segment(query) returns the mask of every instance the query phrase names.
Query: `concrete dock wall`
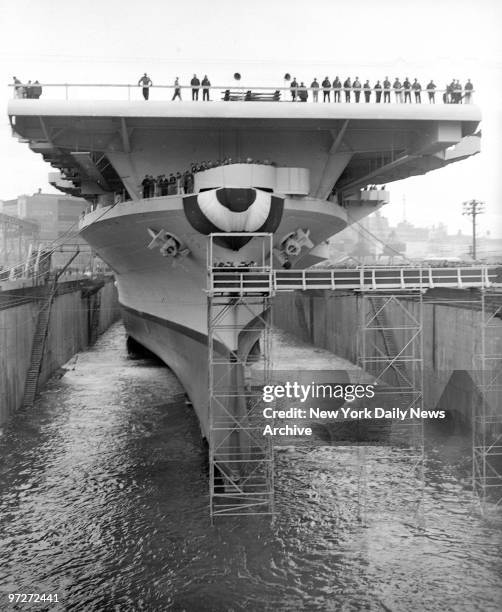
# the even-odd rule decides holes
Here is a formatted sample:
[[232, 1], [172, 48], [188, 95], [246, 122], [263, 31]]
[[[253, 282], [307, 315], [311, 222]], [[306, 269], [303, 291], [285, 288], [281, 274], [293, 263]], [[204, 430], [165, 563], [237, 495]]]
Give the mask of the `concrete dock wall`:
[[[120, 316], [116, 289], [112, 280], [108, 278], [102, 287], [94, 293], [80, 287], [77, 283], [69, 284], [62, 283], [60, 293], [53, 301], [39, 385], [43, 383], [60, 367], [76, 353], [90, 344], [95, 338], [96, 333], [102, 333]], [[26, 303], [18, 305], [12, 300], [0, 310], [0, 426], [16, 410], [21, 406], [23, 400], [25, 379], [31, 360], [32, 342], [37, 324], [39, 305], [36, 300], [19, 298]], [[91, 323], [93, 314], [99, 317], [99, 323], [93, 327]], [[99, 311], [95, 306], [99, 299]]]
[[[446, 409], [458, 422], [470, 424], [473, 393], [480, 393], [477, 386], [481, 379], [480, 370], [482, 311], [468, 307], [452, 300], [449, 304], [423, 303], [424, 404], [426, 408]], [[355, 363], [358, 357], [358, 339], [361, 316], [361, 297], [353, 295], [339, 295], [326, 291], [312, 291], [278, 294], [274, 299], [273, 324], [294, 334], [305, 341], [326, 349]], [[493, 317], [486, 338], [485, 355], [502, 355], [502, 319]], [[407, 317], [397, 302], [386, 308], [388, 326], [408, 325]], [[420, 307], [417, 301], [406, 300], [405, 307], [417, 320], [420, 315]], [[502, 400], [499, 393], [489, 399], [494, 412], [501, 409]], [[411, 332], [394, 331], [397, 346], [403, 346], [403, 334]]]

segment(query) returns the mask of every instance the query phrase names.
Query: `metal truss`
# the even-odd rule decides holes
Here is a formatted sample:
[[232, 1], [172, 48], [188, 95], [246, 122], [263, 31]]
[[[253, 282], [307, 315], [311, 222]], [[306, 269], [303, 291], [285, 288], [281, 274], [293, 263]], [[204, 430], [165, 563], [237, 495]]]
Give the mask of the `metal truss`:
[[[413, 494], [411, 502], [418, 521], [422, 521], [424, 482], [424, 437], [423, 420], [420, 416], [423, 406], [423, 294], [421, 290], [411, 291], [401, 291], [397, 296], [395, 292], [360, 292], [359, 300], [358, 362], [364, 372], [371, 376], [376, 386], [375, 406], [386, 410], [399, 409], [407, 412], [404, 420], [388, 420], [386, 429], [382, 431], [382, 439], [378, 446], [386, 448], [388, 452], [380, 448], [375, 460], [387, 462], [397, 460], [401, 462], [399, 473], [402, 485], [408, 487]], [[360, 463], [358, 489], [359, 521], [366, 522], [366, 507], [371, 505], [373, 515], [376, 509], [368, 499], [367, 449], [359, 449]], [[385, 502], [386, 511], [396, 492], [391, 490], [385, 495], [379, 494], [379, 502]], [[399, 452], [392, 452], [394, 447], [399, 447]]]
[[[233, 269], [217, 267], [213, 256], [215, 252], [214, 234], [209, 239], [208, 268], [209, 281], [208, 288], [209, 452], [209, 484], [211, 521], [220, 516], [273, 515], [274, 502], [273, 450], [270, 436], [263, 435], [265, 424], [263, 414], [263, 385], [269, 384], [271, 344], [271, 301], [273, 294], [270, 283], [251, 284], [249, 290], [235, 287], [231, 281], [224, 283], [225, 273], [237, 269], [242, 272], [243, 266]], [[262, 259], [248, 272], [257, 271], [262, 275], [272, 275], [271, 234], [252, 234], [263, 242]], [[258, 341], [260, 350], [248, 358], [250, 345], [244, 349], [228, 347], [237, 347], [243, 321], [249, 321], [244, 332], [251, 342]], [[246, 374], [252, 361], [252, 380], [246, 380]], [[221, 279], [219, 284], [214, 282], [215, 276]]]
[[473, 395], [472, 427], [473, 445], [473, 491], [483, 514], [487, 513], [490, 507], [502, 507], [502, 356], [500, 344], [495, 346], [493, 338], [498, 336], [493, 331], [502, 329], [502, 293], [481, 289], [480, 296], [481, 306], [480, 351], [475, 357], [478, 393]]

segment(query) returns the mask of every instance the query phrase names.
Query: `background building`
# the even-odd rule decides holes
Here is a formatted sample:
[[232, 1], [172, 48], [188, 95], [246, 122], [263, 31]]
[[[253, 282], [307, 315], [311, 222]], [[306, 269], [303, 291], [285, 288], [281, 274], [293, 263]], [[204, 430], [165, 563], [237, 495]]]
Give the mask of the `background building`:
[[[39, 246], [46, 247], [58, 247], [52, 257], [53, 267], [59, 267], [65, 265], [73, 252], [78, 248], [81, 252], [72, 263], [72, 268], [82, 271], [90, 267], [90, 249], [86, 242], [77, 235], [79, 217], [88, 205], [85, 199], [56, 194], [43, 194], [40, 189], [35, 195], [20, 195], [16, 199], [0, 201], [1, 205], [0, 211], [5, 222], [2, 227], [11, 229], [0, 232], [0, 264], [5, 268], [22, 262], [28, 255], [30, 247], [37, 250]], [[20, 236], [17, 247], [12, 238], [16, 219], [20, 221], [18, 233]]]

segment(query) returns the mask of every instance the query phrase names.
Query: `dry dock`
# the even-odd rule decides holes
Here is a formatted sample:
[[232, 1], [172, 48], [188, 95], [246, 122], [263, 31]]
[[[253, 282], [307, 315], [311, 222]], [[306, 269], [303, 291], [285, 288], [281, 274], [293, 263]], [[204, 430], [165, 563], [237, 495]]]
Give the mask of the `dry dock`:
[[[97, 335], [107, 329], [111, 323], [119, 318], [117, 294], [112, 277], [93, 280], [77, 280], [58, 283], [57, 292], [51, 305], [48, 327], [39, 378], [39, 388], [67, 361], [76, 353], [95, 341]], [[33, 345], [44, 287], [40, 285], [31, 287], [18, 286], [9, 290], [9, 283], [3, 283], [0, 297], [0, 425], [6, 421], [10, 415], [22, 405], [27, 373], [31, 363]]]

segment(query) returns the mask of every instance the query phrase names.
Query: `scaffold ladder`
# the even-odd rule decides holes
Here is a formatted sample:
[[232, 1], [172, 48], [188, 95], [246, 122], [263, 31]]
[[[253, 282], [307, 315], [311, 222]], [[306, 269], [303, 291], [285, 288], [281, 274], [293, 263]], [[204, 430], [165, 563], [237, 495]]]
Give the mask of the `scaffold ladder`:
[[[272, 235], [263, 233], [249, 234], [258, 245], [257, 261], [248, 274], [259, 272], [259, 283], [250, 284], [247, 291], [235, 286], [230, 275], [228, 284], [224, 282], [228, 267], [219, 267], [217, 239], [222, 234], [211, 234], [208, 243], [208, 360], [209, 382], [209, 483], [211, 521], [220, 516], [273, 515], [274, 503], [273, 451], [270, 436], [264, 436], [263, 400], [263, 385], [268, 384], [270, 375], [271, 323], [271, 302], [273, 295], [271, 280], [272, 266]], [[249, 342], [244, 348], [237, 348], [243, 321], [247, 321], [244, 332]], [[248, 359], [250, 343], [259, 341], [260, 351]], [[220, 281], [215, 285], [215, 276]], [[246, 375], [251, 370], [250, 380]]]
[[502, 414], [500, 408], [502, 404], [502, 349], [494, 343], [493, 338], [498, 336], [492, 332], [502, 329], [502, 295], [483, 288], [480, 293], [481, 309], [480, 350], [476, 356], [475, 373], [479, 394], [473, 393], [472, 427], [473, 445], [473, 491], [483, 514], [487, 513], [490, 506], [494, 507], [502, 506]]
[[[411, 410], [419, 411], [423, 410], [423, 295], [421, 290], [411, 291], [401, 291], [399, 297], [387, 291], [361, 292], [358, 299], [359, 314], [358, 361], [363, 371], [371, 375], [377, 387], [377, 405], [386, 409], [399, 408], [407, 411], [405, 420], [396, 422], [392, 421], [386, 443], [389, 453], [379, 453], [378, 460], [404, 462], [405, 485], [414, 493], [413, 508], [417, 521], [422, 521], [424, 482], [424, 441], [423, 420], [412, 416]], [[359, 454], [361, 461], [358, 486], [359, 519], [365, 523], [365, 508], [373, 505], [367, 498], [367, 453], [361, 450]], [[390, 452], [395, 445], [400, 447], [400, 453]], [[391, 325], [390, 320], [398, 321]]]
[[45, 351], [46, 340], [48, 332], [52, 305], [57, 289], [57, 275], [52, 275], [49, 279], [46, 289], [45, 295], [42, 299], [37, 318], [37, 322], [32, 343], [30, 364], [25, 381], [23, 401], [23, 407], [26, 408], [33, 406], [37, 391], [41, 368]]

